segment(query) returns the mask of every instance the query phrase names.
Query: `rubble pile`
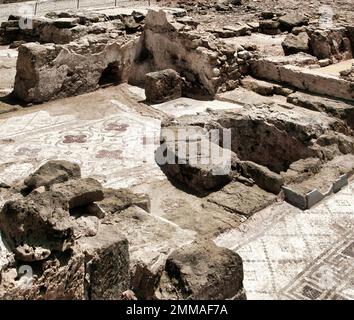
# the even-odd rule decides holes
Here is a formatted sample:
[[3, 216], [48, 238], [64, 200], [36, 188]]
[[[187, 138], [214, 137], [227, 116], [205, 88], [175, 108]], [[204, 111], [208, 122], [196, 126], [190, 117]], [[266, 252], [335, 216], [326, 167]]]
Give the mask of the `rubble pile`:
[[[196, 240], [194, 233], [189, 232], [158, 218], [150, 213], [150, 200], [145, 194], [136, 194], [127, 189], [106, 189], [95, 179], [81, 177], [80, 166], [66, 161], [48, 161], [21, 184], [11, 187], [4, 184], [0, 186], [1, 196], [12, 200], [5, 202], [0, 213], [1, 250], [0, 263], [0, 299], [125, 299], [127, 292], [140, 299], [197, 299], [218, 299], [227, 298], [244, 299], [242, 260], [237, 254], [226, 249], [219, 248], [206, 240]], [[209, 276], [200, 273], [200, 268], [206, 268], [201, 261], [210, 261], [210, 254], [218, 258], [208, 272], [216, 282], [223, 281], [224, 285], [219, 287], [209, 281]], [[170, 272], [173, 264], [177, 264], [179, 268], [188, 268], [189, 274], [179, 276], [186, 278], [178, 280], [186, 287], [184, 289], [174, 280], [166, 281], [175, 274]], [[233, 287], [228, 286], [229, 281], [233, 281]], [[198, 265], [189, 265], [195, 263], [197, 257]]]

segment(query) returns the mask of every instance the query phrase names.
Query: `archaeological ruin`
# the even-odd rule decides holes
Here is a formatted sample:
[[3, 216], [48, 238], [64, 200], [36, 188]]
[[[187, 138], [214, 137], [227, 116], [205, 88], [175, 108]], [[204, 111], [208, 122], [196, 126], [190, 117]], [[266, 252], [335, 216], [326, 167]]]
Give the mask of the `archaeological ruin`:
[[52, 0], [47, 2], [0, 1], [0, 300], [325, 300], [354, 300], [354, 13], [352, 0], [318, 0], [307, 2], [296, 0], [204, 0], [116, 1], [99, 5], [99, 1]]

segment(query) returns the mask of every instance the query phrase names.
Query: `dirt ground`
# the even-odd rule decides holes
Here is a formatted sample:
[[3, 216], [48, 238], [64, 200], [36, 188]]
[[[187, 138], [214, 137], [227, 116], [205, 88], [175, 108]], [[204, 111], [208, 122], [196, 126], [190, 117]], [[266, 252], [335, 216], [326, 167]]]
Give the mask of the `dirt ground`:
[[333, 11], [333, 22], [352, 23], [354, 19], [354, 8], [352, 0], [315, 0], [311, 1], [295, 0], [243, 0], [241, 6], [234, 6], [233, 10], [224, 12], [213, 10], [213, 3], [218, 1], [197, 0], [199, 1], [187, 0], [166, 1], [162, 0], [157, 3], [162, 5], [180, 7], [184, 7], [189, 11], [189, 15], [195, 16], [200, 23], [212, 26], [216, 26], [220, 27], [226, 25], [231, 25], [243, 21], [249, 21], [256, 20], [263, 13], [270, 12], [278, 14], [282, 14], [293, 11], [299, 11], [305, 13], [313, 19], [319, 18], [323, 12], [328, 12], [328, 5]]

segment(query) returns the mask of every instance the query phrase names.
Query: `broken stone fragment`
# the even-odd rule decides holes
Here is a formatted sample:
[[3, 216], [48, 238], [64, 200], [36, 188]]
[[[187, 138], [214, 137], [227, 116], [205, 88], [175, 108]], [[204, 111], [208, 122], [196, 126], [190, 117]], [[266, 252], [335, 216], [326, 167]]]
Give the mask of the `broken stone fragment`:
[[71, 28], [77, 26], [79, 22], [79, 19], [77, 18], [61, 18], [54, 20], [53, 24], [57, 27], [60, 28]]
[[207, 30], [207, 31], [212, 33], [216, 35], [221, 38], [229, 38], [237, 36], [235, 31], [223, 28], [223, 29], [218, 28], [214, 28], [214, 29]]
[[227, 1], [220, 1], [220, 2], [215, 4], [215, 9], [218, 11], [227, 11], [231, 10], [231, 9], [228, 4], [229, 3], [224, 4], [226, 3], [223, 3]]
[[118, 230], [127, 237], [129, 244], [130, 266], [130, 287], [139, 299], [152, 299], [158, 282], [165, 265], [167, 257], [176, 249], [184, 245], [192, 242], [195, 238], [195, 233], [181, 228], [175, 224], [159, 217], [150, 214], [138, 207], [132, 206], [118, 214], [109, 216], [104, 223], [113, 225], [116, 230]]
[[71, 180], [60, 184], [56, 184], [52, 185], [50, 189], [53, 193], [60, 194], [62, 199], [68, 203], [69, 209], [73, 209], [79, 207], [83, 207], [91, 204], [94, 202], [98, 202], [104, 199], [103, 189], [101, 184], [97, 180], [90, 178]]
[[118, 227], [110, 225], [100, 225], [97, 233], [94, 237], [82, 238], [77, 242], [85, 256], [85, 299], [90, 300], [117, 300], [121, 299], [124, 292], [129, 289], [130, 284], [129, 269], [129, 257], [128, 242], [125, 236], [121, 234]]
[[300, 91], [296, 91], [298, 92], [293, 93], [288, 96], [287, 101], [298, 106], [312, 110], [320, 112], [324, 112], [332, 116], [339, 118], [343, 120], [354, 130], [354, 103], [352, 102], [329, 98], [324, 96], [317, 95], [305, 93]]
[[241, 163], [243, 174], [244, 176], [248, 176], [252, 178], [259, 187], [267, 191], [275, 194], [279, 194], [284, 184], [283, 178], [278, 174], [272, 171], [265, 167], [250, 161], [246, 161]]
[[118, 213], [134, 205], [141, 208], [147, 212], [150, 212], [151, 208], [150, 199], [148, 195], [142, 194], [138, 194], [134, 193], [128, 189], [112, 189], [108, 188], [103, 190], [104, 194], [104, 199], [99, 202], [99, 206], [108, 214], [113, 214]]
[[313, 175], [318, 173], [320, 170], [322, 166], [320, 159], [316, 158], [309, 158], [305, 159], [300, 159], [299, 161], [292, 163], [287, 171], [280, 174], [284, 177], [285, 184], [295, 183], [299, 183], [307, 179]]
[[68, 204], [59, 194], [51, 192], [45, 192], [47, 193], [31, 195], [21, 200], [10, 201], [5, 204], [0, 214], [0, 228], [4, 239], [16, 255], [17, 258], [23, 261], [37, 261], [46, 259], [52, 250], [64, 251], [73, 245], [73, 229], [68, 210]]
[[175, 70], [169, 69], [159, 71], [146, 74], [145, 79], [145, 88], [146, 98], [148, 102], [156, 103], [160, 103], [175, 99], [176, 99], [182, 96], [182, 80], [179, 74]]
[[92, 237], [96, 236], [97, 233], [100, 225], [99, 218], [92, 216], [88, 215], [84, 215], [79, 217], [73, 221], [75, 239], [78, 239], [84, 237]]
[[274, 20], [262, 20], [264, 21], [260, 21], [259, 26], [261, 32], [266, 34], [275, 35], [280, 33], [280, 29], [279, 28], [280, 24], [278, 21]]
[[97, 203], [92, 203], [87, 205], [75, 208], [70, 210], [70, 214], [75, 217], [88, 216], [92, 216], [102, 219], [104, 218], [106, 213], [105, 212]]
[[276, 15], [276, 13], [275, 12], [266, 10], [267, 11], [262, 11], [261, 14], [260, 14], [263, 19], [273, 19]]
[[302, 13], [294, 11], [286, 14], [280, 17], [278, 20], [282, 29], [290, 31], [292, 28], [304, 25], [306, 25], [309, 23], [309, 19]]
[[138, 31], [138, 30], [141, 26], [136, 20], [133, 16], [125, 16], [121, 18], [121, 19], [128, 33], [129, 32], [134, 32]]
[[166, 262], [165, 269], [161, 277], [158, 288], [155, 292], [155, 298], [163, 300], [177, 299], [180, 300], [210, 300], [233, 299], [246, 299], [243, 287], [243, 267], [242, 260], [238, 254], [230, 250], [218, 247], [211, 241], [199, 240], [191, 244], [186, 245], [174, 251], [168, 258]]
[[186, 185], [192, 190], [198, 193], [205, 193], [222, 187], [232, 180], [233, 174], [231, 170], [231, 166], [233, 162], [237, 161], [237, 156], [231, 151], [220, 147], [216, 144], [210, 141], [205, 134], [208, 134], [201, 127], [168, 127], [161, 130], [162, 143], [156, 152], [155, 158], [157, 162], [162, 168], [167, 176], [180, 182]]
[[191, 17], [187, 16], [177, 19], [177, 22], [180, 23], [190, 26], [194, 27], [194, 28], [198, 26], [201, 23], [197, 21]]
[[46, 259], [50, 256], [51, 252], [50, 250], [44, 248], [38, 247], [31, 247], [27, 244], [23, 244], [25, 245], [18, 246], [15, 250], [16, 254], [16, 258], [21, 261], [41, 261]]
[[228, 30], [234, 32], [234, 36], [238, 37], [239, 36], [245, 36], [250, 30], [251, 32], [251, 27], [245, 24], [241, 24], [239, 25], [232, 26], [228, 26], [222, 27], [226, 30]]
[[238, 182], [232, 182], [219, 191], [215, 192], [208, 196], [208, 201], [224, 208], [230, 212], [247, 217], [249, 217], [255, 213], [265, 208], [275, 202], [277, 198], [274, 194], [265, 191], [256, 185], [252, 186], [248, 186], [242, 183]]
[[0, 182], [0, 189], [10, 189], [11, 187], [7, 184], [1, 181]]
[[0, 300], [84, 300], [84, 294], [85, 264], [84, 256], [79, 249], [64, 253], [57, 253], [52, 256], [50, 260], [36, 263], [35, 268], [32, 264], [15, 268], [8, 268], [2, 272], [2, 280], [0, 284]]
[[59, 183], [67, 181], [71, 179], [76, 179], [81, 177], [81, 169], [77, 164], [66, 161], [55, 160], [57, 161], [49, 161], [42, 166], [36, 171], [23, 181], [30, 191], [38, 188], [42, 186], [48, 187], [56, 183]]
[[282, 46], [284, 50], [284, 53], [287, 55], [295, 54], [299, 52], [303, 52], [308, 53], [310, 49], [309, 46], [310, 39], [307, 33], [306, 32], [302, 32], [297, 35], [291, 34], [288, 35], [282, 43]]
[[320, 59], [327, 59], [327, 58], [338, 61], [350, 59], [353, 57], [352, 47], [345, 28], [341, 27], [336, 28], [332, 28], [331, 30], [316, 30], [312, 32], [310, 38], [311, 48], [313, 52], [313, 55]]
[[145, 18], [145, 14], [141, 12], [135, 11], [135, 9], [132, 13], [132, 17], [134, 18], [136, 22], [142, 22]]
[[256, 79], [253, 78], [248, 76], [241, 80], [241, 85], [245, 88], [249, 90], [253, 91], [261, 95], [267, 96], [271, 96], [275, 93], [275, 89], [276, 87], [280, 87], [279, 85], [264, 81]]

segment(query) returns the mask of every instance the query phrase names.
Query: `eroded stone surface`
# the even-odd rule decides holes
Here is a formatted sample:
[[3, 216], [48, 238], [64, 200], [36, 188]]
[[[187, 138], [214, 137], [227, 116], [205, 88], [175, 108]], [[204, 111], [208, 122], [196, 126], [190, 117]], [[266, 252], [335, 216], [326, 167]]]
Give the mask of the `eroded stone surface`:
[[184, 246], [172, 253], [166, 261], [166, 265], [156, 292], [156, 296], [158, 299], [209, 300], [232, 299], [230, 298], [240, 299], [245, 298], [242, 285], [243, 277], [243, 272], [242, 261], [238, 255], [231, 251], [219, 248], [212, 242], [204, 241], [200, 240], [189, 245]]

